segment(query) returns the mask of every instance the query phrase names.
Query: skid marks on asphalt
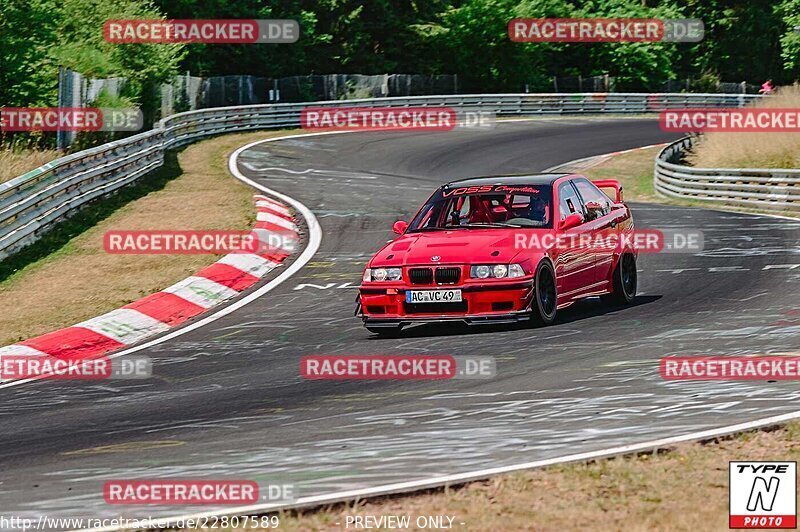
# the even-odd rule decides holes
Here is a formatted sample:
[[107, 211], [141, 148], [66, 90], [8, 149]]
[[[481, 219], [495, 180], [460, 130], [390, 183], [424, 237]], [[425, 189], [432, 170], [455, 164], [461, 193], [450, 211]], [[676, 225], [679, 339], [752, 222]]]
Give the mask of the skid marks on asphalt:
[[[305, 408], [283, 408], [273, 413], [281, 419], [282, 432], [301, 432], [307, 426], [331, 427], [339, 437], [317, 438], [286, 448], [245, 436], [213, 466], [219, 475], [228, 472], [249, 478], [263, 475], [264, 464], [269, 464], [269, 471], [297, 484], [300, 491], [351, 489], [379, 479], [383, 482], [407, 480], [407, 464], [413, 463], [418, 477], [433, 476], [443, 471], [506, 465], [520, 461], [522, 452], [540, 459], [569, 452], [580, 452], [603, 445], [623, 443], [633, 435], [640, 439], [653, 438], [665, 429], [682, 433], [703, 426], [702, 417], [710, 411], [738, 416], [765, 415], [782, 410], [780, 405], [800, 399], [800, 392], [761, 383], [659, 383], [657, 367], [639, 364], [629, 367], [616, 367], [611, 371], [587, 371], [573, 381], [572, 386], [557, 386], [508, 392], [471, 393], [469, 389], [386, 392], [371, 399], [403, 397], [411, 402], [374, 411], [363, 396], [343, 395], [324, 405], [315, 405], [313, 418]], [[146, 472], [152, 476], [201, 476], [208, 463], [163, 469], [157, 467]], [[244, 426], [253, 421], [244, 417], [225, 424], [189, 422], [186, 426], [201, 426], [208, 436], [228, 430], [231, 425]], [[642, 381], [653, 381], [660, 389], [658, 394], [634, 391]], [[142, 472], [118, 465], [114, 473], [128, 479]], [[403, 426], [403, 432], [388, 434], [386, 428]], [[83, 470], [85, 476], [99, 471]]]

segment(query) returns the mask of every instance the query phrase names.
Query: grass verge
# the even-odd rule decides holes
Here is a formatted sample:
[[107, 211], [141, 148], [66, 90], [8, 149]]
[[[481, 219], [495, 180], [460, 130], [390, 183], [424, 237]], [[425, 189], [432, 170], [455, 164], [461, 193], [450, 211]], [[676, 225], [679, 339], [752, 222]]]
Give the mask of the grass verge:
[[676, 205], [713, 207], [721, 205], [709, 205], [709, 203], [698, 200], [667, 198], [657, 195], [654, 188], [653, 177], [654, 161], [662, 146], [631, 151], [610, 157], [590, 167], [576, 170], [577, 173], [583, 174], [592, 179], [617, 179], [622, 183], [625, 201], [650, 202]]
[[284, 513], [280, 519], [281, 530], [294, 531], [343, 530], [348, 516], [410, 515], [412, 523], [419, 516], [454, 516], [453, 528], [459, 530], [500, 530], [541, 531], [589, 530], [664, 531], [727, 530], [728, 492], [728, 462], [734, 460], [798, 460], [800, 453], [800, 423], [792, 422], [780, 429], [745, 433], [735, 437], [712, 442], [680, 444], [669, 451], [558, 466], [506, 475], [454, 488], [435, 490], [409, 496], [374, 499], [353, 504], [332, 506], [314, 512]]
[[786, 209], [747, 208], [736, 205], [690, 199], [668, 198], [656, 195], [653, 181], [654, 159], [663, 147], [655, 147], [623, 153], [604, 160], [598, 164], [575, 171], [585, 175], [592, 179], [617, 179], [622, 183], [625, 201], [654, 202], [662, 204], [688, 206], [714, 209], [733, 210], [748, 213], [762, 213], [797, 217], [797, 212]]
[[[733, 133], [713, 132], [704, 135], [687, 158], [691, 165], [698, 167], [743, 168], [800, 168], [800, 132], [759, 132], [737, 132]], [[800, 84], [781, 88], [770, 99], [761, 100], [750, 107], [756, 108], [774, 108], [795, 109], [800, 108]]]
[[166, 166], [132, 186], [81, 211], [41, 241], [0, 264], [0, 300], [13, 304], [13, 312], [0, 312], [0, 346], [12, 343], [68, 326], [109, 311], [164, 288], [188, 276], [217, 259], [215, 255], [109, 255], [103, 250], [103, 235], [107, 230], [176, 229], [248, 229], [255, 220], [254, 190], [231, 177], [227, 169], [227, 156], [244, 143], [284, 133], [275, 131], [222, 136], [191, 145], [178, 154], [169, 157]]
[[663, 198], [657, 197], [653, 185], [653, 170], [655, 157], [662, 148], [657, 147], [631, 151], [614, 156], [604, 160], [598, 164], [578, 171], [591, 179], [617, 179], [623, 184], [623, 194], [626, 201], [664, 202]]
[[4, 182], [21, 175], [59, 157], [60, 153], [54, 150], [25, 150], [21, 151], [6, 149], [0, 149], [0, 183]]

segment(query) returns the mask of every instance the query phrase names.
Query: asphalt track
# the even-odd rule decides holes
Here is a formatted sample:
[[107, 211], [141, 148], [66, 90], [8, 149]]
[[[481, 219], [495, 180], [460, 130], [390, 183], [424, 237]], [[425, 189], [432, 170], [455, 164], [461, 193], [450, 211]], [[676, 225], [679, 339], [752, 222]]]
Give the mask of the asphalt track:
[[[379, 339], [367, 332], [353, 315], [355, 292], [366, 258], [391, 236], [392, 221], [408, 218], [438, 183], [472, 175], [535, 171], [581, 157], [671, 140], [652, 120], [562, 120], [502, 123], [494, 130], [427, 133], [363, 133], [319, 136], [261, 144], [241, 154], [240, 168], [248, 177], [300, 200], [317, 215], [323, 230], [323, 242], [313, 261], [268, 295], [202, 328], [141, 352], [154, 358], [154, 378], [146, 381], [36, 382], [0, 390], [0, 515], [55, 516], [176, 515], [210, 509], [194, 507], [112, 507], [103, 502], [102, 485], [108, 479], [159, 478], [231, 478], [255, 480], [261, 485], [291, 481], [306, 496], [512, 464], [692, 432], [798, 410], [800, 386], [793, 382], [665, 382], [658, 375], [658, 359], [671, 354], [800, 354], [800, 222], [716, 211], [640, 204], [633, 206], [637, 227], [703, 229], [707, 248], [696, 254], [654, 254], [640, 257], [640, 295], [632, 307], [609, 309], [593, 299], [561, 312], [556, 324], [548, 328], [427, 326], [410, 329], [402, 339]], [[491, 355], [497, 358], [497, 375], [494, 379], [423, 382], [397, 381], [356, 382], [304, 381], [298, 374], [302, 355], [335, 353]]]

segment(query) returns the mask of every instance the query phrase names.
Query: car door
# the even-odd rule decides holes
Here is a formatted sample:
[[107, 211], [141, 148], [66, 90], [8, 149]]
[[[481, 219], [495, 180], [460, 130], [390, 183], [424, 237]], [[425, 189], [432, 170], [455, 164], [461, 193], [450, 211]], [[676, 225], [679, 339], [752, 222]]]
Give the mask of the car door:
[[[587, 231], [587, 224], [583, 223], [575, 227], [560, 232], [563, 237], [559, 239], [560, 245], [559, 252], [554, 261], [556, 272], [559, 304], [568, 303], [587, 286], [592, 284], [594, 279], [594, 258], [590, 248], [582, 240]], [[563, 221], [568, 215], [579, 213], [585, 220], [586, 214], [582, 201], [577, 191], [570, 181], [565, 181], [558, 186], [559, 218], [558, 222]]]
[[610, 277], [614, 254], [615, 245], [602, 245], [600, 242], [615, 243], [618, 232], [616, 216], [612, 214], [612, 203], [606, 195], [587, 179], [582, 177], [572, 180], [575, 187], [580, 195], [587, 213], [587, 229], [591, 234], [593, 244], [594, 267], [593, 284], [601, 284]]

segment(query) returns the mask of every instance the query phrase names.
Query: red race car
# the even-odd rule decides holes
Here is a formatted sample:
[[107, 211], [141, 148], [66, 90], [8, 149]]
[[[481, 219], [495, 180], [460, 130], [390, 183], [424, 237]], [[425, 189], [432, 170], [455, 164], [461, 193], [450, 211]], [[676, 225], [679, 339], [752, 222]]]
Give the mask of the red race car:
[[[451, 182], [436, 190], [410, 222], [397, 221], [392, 229], [400, 236], [386, 244], [367, 264], [359, 290], [356, 315], [362, 318], [367, 329], [382, 335], [394, 335], [407, 325], [423, 322], [463, 321], [468, 324], [503, 323], [530, 320], [543, 324], [553, 323], [557, 311], [584, 297], [599, 296], [610, 304], [628, 304], [634, 299], [637, 287], [636, 248], [630, 244], [633, 222], [630, 210], [623, 202], [621, 184], [615, 180], [590, 181], [584, 176], [572, 174], [543, 174], [505, 177], [482, 177]], [[599, 189], [612, 189], [614, 200]], [[599, 241], [611, 245], [595, 245]]]

